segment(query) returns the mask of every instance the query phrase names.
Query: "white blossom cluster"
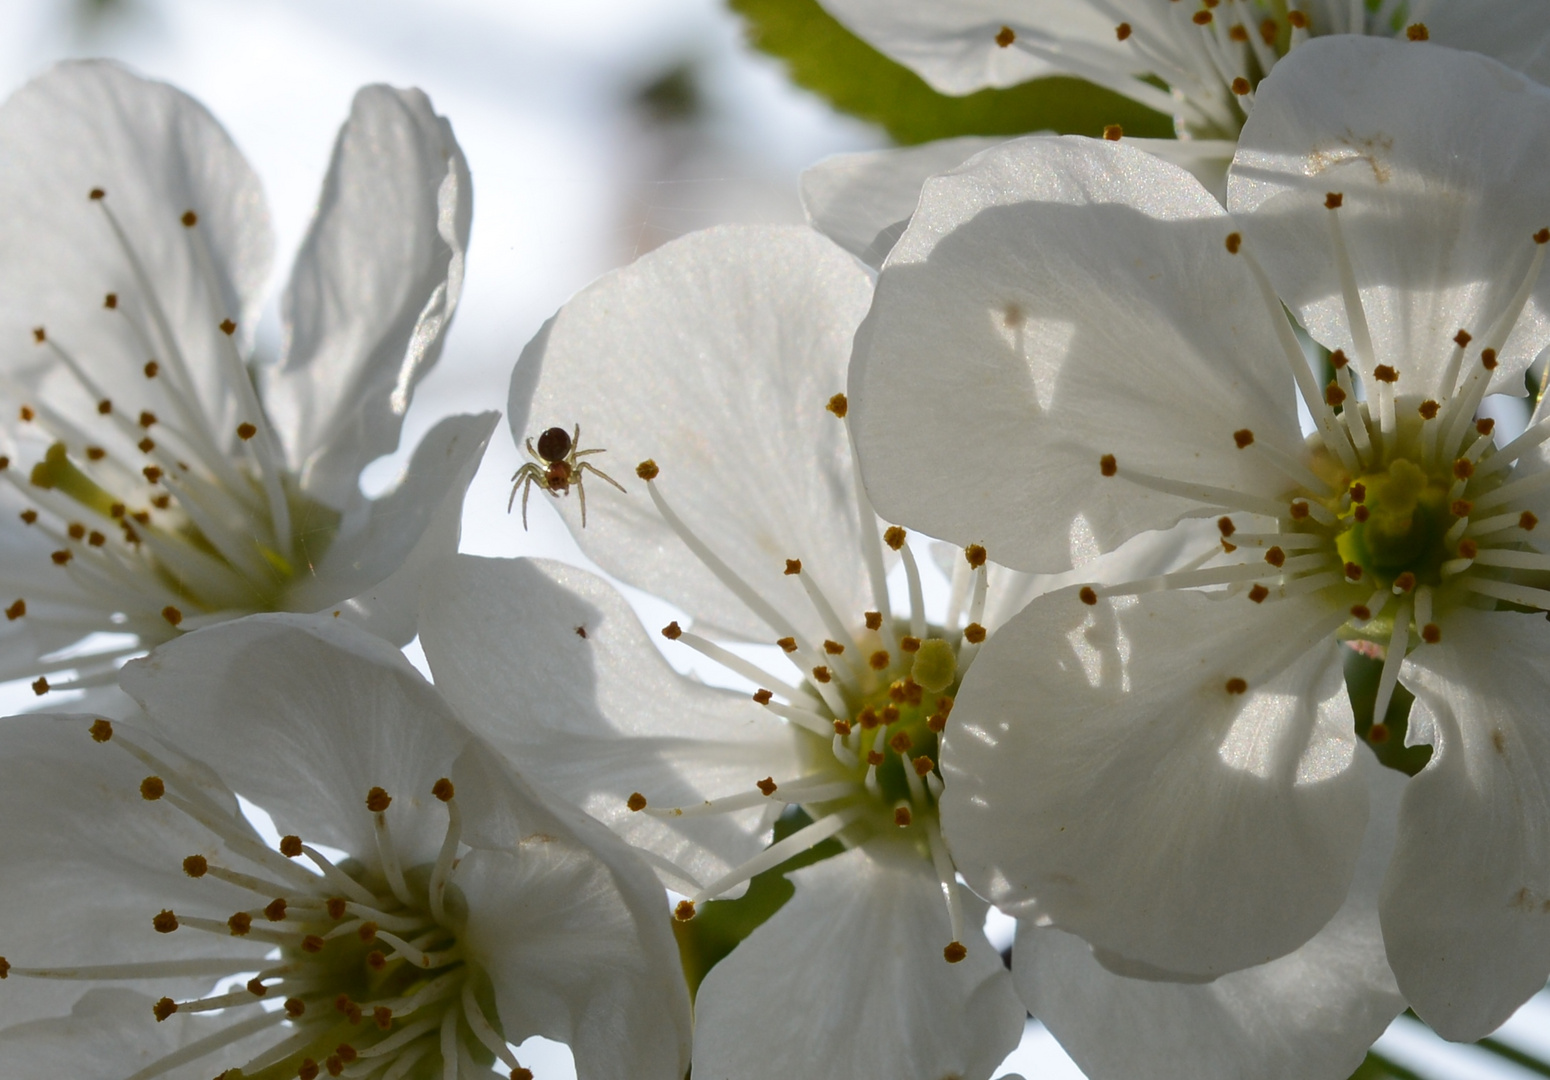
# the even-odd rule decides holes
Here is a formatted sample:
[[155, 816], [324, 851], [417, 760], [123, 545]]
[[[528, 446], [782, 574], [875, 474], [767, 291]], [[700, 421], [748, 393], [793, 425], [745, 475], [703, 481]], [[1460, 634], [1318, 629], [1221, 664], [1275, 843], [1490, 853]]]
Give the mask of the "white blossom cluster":
[[[416, 385], [437, 361], [461, 291], [473, 189], [451, 126], [419, 91], [368, 86], [354, 100], [281, 303], [285, 340], [272, 358], [253, 341], [272, 244], [261, 186], [220, 125], [189, 96], [103, 61], [56, 66], [0, 105], [0, 675], [32, 681], [43, 710], [0, 721], [0, 1080], [265, 1080], [534, 1078], [515, 1049], [535, 1034], [569, 1044], [581, 1080], [990, 1080], [1034, 1014], [1092, 1078], [1344, 1080], [1406, 1006], [1450, 1040], [1487, 1036], [1550, 976], [1550, 420], [1542, 406], [1550, 316], [1550, 2], [1534, 0], [824, 0], [853, 31], [950, 94], [1066, 72], [1174, 116], [1177, 141], [1042, 136], [967, 140], [822, 162], [803, 181], [811, 227], [723, 227], [685, 236], [594, 282], [549, 320], [516, 360], [506, 414], [529, 459], [513, 479], [513, 528], [551, 497], [596, 565], [684, 613], [649, 631], [605, 579], [563, 564], [457, 555], [461, 501], [498, 416], [449, 416], [427, 433], [392, 491], [366, 499], [361, 470], [395, 446]], [[712, 964], [685, 979], [723, 901], [783, 888], [790, 895]], [[1413, 776], [1379, 763], [1400, 688], [1414, 696], [1403, 741], [1430, 752]], [[1356, 654], [1382, 661], [1368, 722], [1359, 724], [1343, 671]], [[756, 689], [726, 690], [684, 675], [663, 656], [698, 654]], [[1497, 395], [1531, 396], [1527, 427], [1503, 438], [1483, 407]], [[1009, 965], [982, 931], [991, 905], [1018, 921]], [[945, 611], [925, 603], [935, 569], [952, 583]], [[433, 683], [399, 652], [418, 634]], [[243, 803], [266, 810], [279, 838], [258, 831]]]

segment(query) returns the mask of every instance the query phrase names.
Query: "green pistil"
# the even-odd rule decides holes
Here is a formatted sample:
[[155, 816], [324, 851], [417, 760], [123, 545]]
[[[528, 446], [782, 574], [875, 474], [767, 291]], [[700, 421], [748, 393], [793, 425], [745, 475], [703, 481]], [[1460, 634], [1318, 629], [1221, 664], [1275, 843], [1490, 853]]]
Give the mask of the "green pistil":
[[1412, 574], [1417, 585], [1440, 585], [1441, 567], [1450, 557], [1445, 534], [1456, 519], [1449, 504], [1450, 476], [1430, 477], [1410, 460], [1399, 458], [1382, 471], [1366, 474], [1351, 484], [1351, 492], [1364, 494], [1364, 501], [1354, 503], [1342, 516], [1343, 531], [1337, 536], [1337, 548], [1342, 559], [1359, 567], [1374, 586], [1390, 587], [1404, 572]]

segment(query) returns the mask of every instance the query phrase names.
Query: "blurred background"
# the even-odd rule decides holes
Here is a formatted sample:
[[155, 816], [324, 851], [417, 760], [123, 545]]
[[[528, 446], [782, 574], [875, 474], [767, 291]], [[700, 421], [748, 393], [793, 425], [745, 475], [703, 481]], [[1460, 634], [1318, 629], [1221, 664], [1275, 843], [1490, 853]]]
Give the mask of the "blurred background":
[[[778, 63], [747, 48], [739, 21], [717, 0], [78, 0], [5, 0], [0, 5], [0, 89], [7, 93], [63, 56], [110, 56], [194, 94], [226, 125], [266, 185], [279, 242], [275, 285], [283, 281], [312, 210], [336, 131], [358, 86], [373, 82], [420, 86], [453, 123], [474, 175], [475, 213], [464, 298], [440, 367], [423, 383], [404, 428], [406, 450], [443, 414], [505, 407], [510, 370], [525, 343], [570, 295], [599, 274], [688, 231], [723, 222], [801, 222], [796, 181], [802, 168], [829, 154], [889, 145], [883, 131], [839, 113], [787, 81]], [[1378, 1045], [1398, 1080], [1477, 1080], [1550, 1076], [1550, 1069], [1519, 1052], [1550, 1060], [1550, 1005], [1542, 994], [1501, 1030], [1497, 1052], [1442, 1044], [1418, 1022], [1401, 1017]], [[506, 513], [506, 498], [519, 455], [502, 424], [468, 495], [462, 549], [487, 556], [540, 555], [584, 563], [547, 499], [534, 499], [529, 533]], [[1075, 1080], [1082, 1075], [1041, 1027], [1031, 1020], [1023, 1044], [1005, 1065], [1033, 1080]], [[569, 1080], [576, 1075], [563, 1048], [535, 1057], [532, 1048], [523, 1057], [543, 1080]], [[365, 481], [369, 488], [391, 484], [406, 454], [374, 464]], [[277, 312], [271, 304], [260, 335], [272, 351], [279, 339]]]

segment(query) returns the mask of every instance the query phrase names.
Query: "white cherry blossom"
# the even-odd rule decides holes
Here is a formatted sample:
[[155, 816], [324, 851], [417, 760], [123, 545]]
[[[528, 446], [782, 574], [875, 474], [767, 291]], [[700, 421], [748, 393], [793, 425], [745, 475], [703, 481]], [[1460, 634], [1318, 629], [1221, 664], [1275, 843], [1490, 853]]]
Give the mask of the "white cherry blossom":
[[[318, 208], [281, 302], [286, 337], [277, 363], [255, 360], [252, 345], [273, 244], [258, 180], [224, 131], [197, 101], [107, 62], [61, 64], [17, 91], [0, 109], [0, 193], [9, 223], [0, 235], [0, 503], [4, 503], [0, 678], [38, 677], [33, 688], [111, 686], [122, 658], [194, 628], [255, 611], [336, 609], [400, 643], [412, 637], [415, 587], [421, 566], [456, 546], [461, 499], [496, 415], [448, 417], [428, 433], [396, 488], [371, 501], [359, 489], [361, 470], [394, 449], [414, 386], [436, 360], [460, 293], [471, 209], [469, 173], [449, 125], [418, 91], [375, 86], [360, 90], [338, 140]], [[83, 650], [60, 651], [99, 631]]]
[[[714, 968], [698, 990], [695, 1075], [850, 1080], [907, 1075], [985, 1079], [1019, 1040], [1024, 1015], [999, 956], [982, 935], [985, 905], [959, 888], [938, 828], [935, 748], [959, 678], [995, 616], [983, 548], [957, 552], [959, 593], [947, 627], [927, 624], [919, 569], [900, 529], [883, 529], [864, 498], [851, 462], [842, 387], [851, 339], [872, 292], [865, 268], [813, 232], [797, 228], [719, 228], [677, 240], [583, 290], [535, 338], [514, 374], [514, 396], [537, 384], [532, 413], [538, 428], [579, 426], [583, 442], [607, 451], [592, 460], [626, 483], [627, 493], [596, 485], [577, 541], [605, 568], [693, 613], [691, 628], [672, 622], [662, 633], [754, 682], [754, 695], [710, 689], [670, 670], [620, 597], [595, 576], [554, 566], [459, 559], [427, 582], [420, 636], [439, 686], [483, 735], [506, 752], [540, 763], [537, 774], [653, 856], [667, 882], [687, 896], [676, 913], [687, 920], [709, 899], [740, 894], [750, 877], [833, 838], [848, 850], [791, 874], [796, 896]], [[771, 847], [770, 827], [786, 807], [802, 808], [812, 821]], [[890, 604], [884, 572], [898, 558], [910, 582], [908, 606]], [[792, 658], [776, 675], [736, 652], [742, 642]], [[524, 683], [514, 672], [542, 666], [550, 683]]]
[[[1303, 45], [1262, 84], [1229, 178], [1229, 214], [1187, 174], [1125, 146], [1077, 139], [1024, 139], [928, 183], [919, 211], [886, 265], [850, 371], [852, 418], [868, 488], [883, 513], [951, 540], [973, 535], [1021, 570], [1060, 569], [1069, 525], [1081, 520], [1105, 547], [1185, 518], [1217, 519], [1220, 542], [1187, 571], [1042, 596], [996, 633], [962, 689], [944, 753], [944, 823], [961, 871], [996, 904], [1079, 935], [1123, 963], [1177, 975], [1218, 976], [1290, 953], [1326, 923], [1346, 898], [1368, 809], [1341, 666], [1342, 639], [1366, 640], [1385, 654], [1375, 716], [1401, 681], [1417, 694], [1411, 729], [1435, 747], [1430, 763], [1406, 788], [1380, 906], [1387, 956], [1406, 999], [1443, 1036], [1465, 1040], [1490, 1032], [1550, 974], [1550, 865], [1541, 839], [1550, 822], [1543, 783], [1550, 743], [1541, 720], [1550, 601], [1539, 521], [1549, 513], [1544, 418], [1503, 447], [1476, 410], [1486, 392], [1522, 392], [1524, 370], [1550, 341], [1542, 263], [1550, 243], [1550, 209], [1538, 180], [1550, 162], [1550, 92], [1479, 54], [1346, 36]], [[1331, 355], [1334, 379], [1319, 386], [1285, 310]], [[1298, 397], [1315, 427], [1305, 440], [1298, 425]]]
[[[657, 880], [628, 848], [591, 819], [541, 793], [477, 738], [391, 646], [340, 619], [279, 613], [235, 621], [169, 643], [124, 670], [125, 687], [146, 709], [137, 722], [45, 715], [13, 717], [0, 727], [0, 799], [8, 827], [0, 841], [0, 1050], [7, 1074], [103, 1080], [371, 1077], [533, 1077], [509, 1047], [537, 1034], [570, 1043], [582, 1077], [681, 1080], [688, 1063], [689, 1005]], [[271, 848], [241, 813], [236, 793], [267, 810], [284, 836]]]
[[1357, 34], [1424, 40], [1485, 52], [1541, 79], [1550, 76], [1550, 26], [1542, 0], [1349, 0], [985, 0], [822, 0], [824, 7], [853, 32], [890, 57], [915, 71], [941, 93], [959, 95], [1052, 75], [1076, 75], [1174, 118], [1180, 134], [1208, 140], [1233, 139], [1253, 107], [1257, 83], [1291, 50], [1314, 35]]

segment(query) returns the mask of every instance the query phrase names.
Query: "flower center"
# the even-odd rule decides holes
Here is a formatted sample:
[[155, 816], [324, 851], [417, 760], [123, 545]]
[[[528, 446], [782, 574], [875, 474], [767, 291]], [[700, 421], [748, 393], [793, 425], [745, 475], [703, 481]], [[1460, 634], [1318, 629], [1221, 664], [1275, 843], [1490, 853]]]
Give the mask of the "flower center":
[[1458, 517], [1450, 508], [1451, 474], [1429, 475], [1425, 469], [1406, 458], [1396, 458], [1384, 470], [1365, 473], [1349, 485], [1350, 505], [1339, 518], [1344, 529], [1336, 537], [1337, 550], [1346, 562], [1358, 566], [1375, 585], [1390, 586], [1407, 573], [1417, 585], [1442, 585], [1441, 566], [1455, 554], [1457, 544], [1448, 544], [1448, 532]]
[[[936, 808], [943, 784], [937, 769], [938, 735], [946, 725], [960, 677], [985, 637], [986, 551], [975, 544], [964, 551], [945, 628], [929, 633], [919, 569], [902, 528], [890, 527], [878, 535], [875, 515], [857, 481], [856, 491], [863, 528], [861, 559], [871, 579], [877, 609], [863, 613], [861, 628], [849, 629], [800, 559], [786, 560], [785, 575], [798, 581], [811, 607], [831, 635], [820, 642], [808, 640], [774, 601], [761, 595], [687, 526], [659, 490], [660, 467], [648, 460], [636, 469], [660, 514], [702, 563], [780, 636], [775, 641], [804, 676], [791, 684], [674, 622], [662, 630], [664, 636], [692, 648], [760, 686], [752, 700], [786, 720], [801, 751], [802, 775], [778, 779], [772, 774], [754, 782], [749, 790], [682, 807], [659, 807], [639, 791], [627, 800], [630, 810], [667, 818], [741, 811], [770, 802], [800, 807], [813, 821], [696, 892], [678, 908], [679, 919], [693, 918], [697, 905], [833, 837], [850, 847], [889, 838], [911, 844], [923, 858], [930, 858], [942, 885], [954, 931], [943, 957], [954, 964], [964, 958], [962, 909], [953, 866], [941, 837]], [[883, 544], [898, 554], [908, 583], [909, 609], [894, 615], [883, 574]], [[844, 394], [831, 397], [828, 410], [843, 421], [848, 411]], [[967, 626], [955, 628], [966, 613]]]
[[[195, 999], [160, 998], [146, 1022], [161, 1022], [178, 1013], [220, 1011], [230, 1025], [139, 1070], [128, 1080], [150, 1080], [268, 1029], [277, 1029], [267, 1048], [220, 1073], [219, 1080], [313, 1080], [322, 1075], [453, 1075], [464, 1057], [488, 1068], [499, 1058], [515, 1080], [532, 1080], [532, 1074], [518, 1064], [498, 1026], [491, 985], [458, 941], [467, 908], [454, 882], [461, 821], [451, 781], [443, 777], [431, 790], [448, 815], [447, 833], [435, 863], [405, 869], [400, 862], [387, 813], [394, 799], [380, 787], [367, 792], [364, 811], [375, 821], [379, 870], [353, 858], [335, 862], [297, 836], [282, 837], [277, 851], [267, 846], [244, 819], [234, 817], [195, 781], [101, 718], [89, 728], [94, 741], [117, 745], [154, 771], [139, 786], [143, 801], [168, 803], [207, 829], [233, 858], [229, 867], [197, 853], [182, 860], [181, 872], [193, 879], [210, 879], [251, 893], [254, 903], [227, 916], [161, 910], [150, 917], [156, 932], [210, 934], [213, 943], [235, 939], [273, 946], [262, 959], [196, 958], [77, 968], [19, 968], [0, 958], [0, 977], [97, 980], [207, 975], [239, 978], [259, 968], [240, 988]], [[304, 856], [316, 869], [310, 872], [294, 862]]]
[[[44, 537], [50, 564], [38, 566], [37, 584], [8, 604], [8, 619], [26, 619], [53, 638], [68, 629], [133, 635], [129, 642], [57, 663], [29, 661], [26, 670], [0, 671], [5, 679], [41, 673], [35, 691], [111, 684], [121, 659], [209, 620], [275, 608], [287, 584], [322, 555], [338, 528], [339, 513], [301, 494], [254, 388], [198, 216], [193, 210], [163, 224], [197, 271], [192, 296], [163, 298], [104, 190], [94, 188], [88, 200], [122, 257], [130, 281], [106, 295], [97, 311], [107, 326], [36, 327], [30, 337], [48, 375], [28, 391], [0, 383], [16, 404], [15, 420], [5, 424], [11, 454], [0, 458], [0, 482], [9, 482], [27, 503], [20, 518]], [[76, 356], [71, 338], [118, 344], [105, 355]], [[207, 325], [174, 322], [167, 312], [192, 308], [207, 314]], [[49, 684], [48, 675], [70, 668], [77, 673], [73, 682]]]

